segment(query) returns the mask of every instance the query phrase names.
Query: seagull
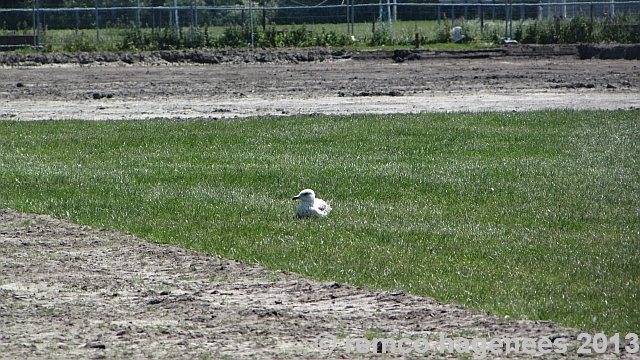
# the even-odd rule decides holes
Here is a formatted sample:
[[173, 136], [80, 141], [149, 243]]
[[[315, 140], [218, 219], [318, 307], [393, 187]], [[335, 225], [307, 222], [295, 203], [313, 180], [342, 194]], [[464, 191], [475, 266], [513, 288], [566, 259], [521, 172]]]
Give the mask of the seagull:
[[298, 218], [319, 217], [324, 217], [328, 215], [331, 210], [331, 205], [324, 201], [325, 200], [315, 198], [315, 192], [310, 189], [304, 189], [297, 195], [293, 197], [293, 200], [301, 200], [296, 210], [296, 215]]

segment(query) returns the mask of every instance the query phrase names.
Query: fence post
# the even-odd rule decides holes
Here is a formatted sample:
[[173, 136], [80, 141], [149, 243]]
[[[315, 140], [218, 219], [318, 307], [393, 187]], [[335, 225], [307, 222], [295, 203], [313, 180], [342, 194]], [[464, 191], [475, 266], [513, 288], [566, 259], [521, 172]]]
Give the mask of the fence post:
[[378, 31], [384, 31], [383, 18], [383, 13], [382, 0], [379, 0], [379, 26], [380, 30]]
[[249, 0], [249, 7], [250, 19], [250, 23], [251, 43], [251, 47], [253, 50], [254, 46], [254, 40], [253, 13], [253, 0]]
[[451, 5], [451, 27], [454, 27], [455, 26], [454, 22], [455, 18], [455, 6], [453, 5]]
[[346, 0], [346, 7], [347, 25], [347, 34], [350, 34], [350, 13], [351, 9], [350, 8], [350, 0]]
[[509, 39], [511, 39], [513, 35], [513, 0], [508, 0], [509, 2]]
[[542, 20], [543, 16], [543, 11], [542, 0], [540, 0], [538, 6], [537, 20]]
[[38, 0], [34, 0], [33, 5], [33, 14], [32, 12], [33, 20], [33, 26], [34, 42], [34, 46], [37, 46], [36, 47], [40, 45], [39, 34], [39, 2]]
[[509, 9], [508, 4], [508, 0], [505, 0], [505, 34], [504, 38], [507, 39], [508, 37], [508, 23], [509, 25], [508, 16]]
[[478, 9], [479, 13], [479, 17], [481, 26], [481, 34], [484, 35], [484, 13], [482, 5], [483, 4], [479, 2]]
[[140, 0], [136, 0], [136, 29], [139, 30], [140, 30]]
[[354, 29], [355, 17], [354, 13], [355, 13], [354, 0], [352, 0], [351, 3], [351, 17], [350, 21], [351, 25], [351, 35], [354, 35], [355, 33]]
[[397, 22], [397, 0], [393, 0], [393, 21], [396, 22]]
[[437, 7], [437, 23], [439, 27], [441, 24], [441, 7], [439, 4]]
[[96, 26], [96, 40], [98, 44], [100, 42], [99, 29], [99, 17], [98, 4], [98, 0], [95, 0], [95, 8]]
[[591, 23], [589, 27], [589, 36], [591, 41], [593, 41], [593, 6], [593, 2], [591, 2], [590, 5], [590, 19]]
[[174, 22], [176, 29], [178, 39], [180, 39], [180, 32], [179, 17], [177, 4], [177, 0], [175, 0], [173, 1], [174, 9]]
[[610, 7], [609, 11], [610, 15], [610, 18], [614, 18], [615, 14], [615, 9], [614, 0], [611, 0], [610, 3], [609, 7]]
[[35, 41], [36, 33], [36, 26], [35, 28], [36, 21], [35, 16], [36, 0], [34, 0], [32, 4], [32, 30], [34, 38], [34, 44], [32, 45], [36, 46], [36, 39]]
[[387, 0], [387, 12], [389, 27], [389, 32], [391, 35], [392, 31], [392, 20], [391, 11], [390, 0]]
[[492, 1], [492, 21], [495, 22], [496, 18], [496, 7], [494, 3], [496, 2], [494, 1]]

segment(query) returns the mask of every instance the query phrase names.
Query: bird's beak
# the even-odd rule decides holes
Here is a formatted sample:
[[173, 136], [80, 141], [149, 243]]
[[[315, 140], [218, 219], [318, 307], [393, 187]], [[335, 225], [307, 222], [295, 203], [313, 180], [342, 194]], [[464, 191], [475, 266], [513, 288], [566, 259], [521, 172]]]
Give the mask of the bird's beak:
[[297, 195], [293, 197], [292, 200], [296, 200], [299, 199], [299, 195]]

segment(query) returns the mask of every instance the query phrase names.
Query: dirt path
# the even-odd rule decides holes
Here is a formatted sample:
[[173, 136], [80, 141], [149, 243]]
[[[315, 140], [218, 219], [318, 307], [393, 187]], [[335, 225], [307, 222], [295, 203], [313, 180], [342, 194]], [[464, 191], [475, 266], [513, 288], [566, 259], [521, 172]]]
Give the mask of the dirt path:
[[103, 120], [159, 118], [207, 118], [212, 119], [254, 116], [274, 116], [304, 114], [409, 113], [441, 111], [515, 111], [554, 108], [589, 109], [640, 109], [640, 62], [636, 60], [579, 60], [576, 55], [510, 56], [495, 52], [489, 54], [477, 53], [450, 56], [422, 55], [422, 60], [397, 62], [390, 57], [374, 56], [325, 56], [322, 61], [295, 61], [245, 62], [231, 61], [236, 58], [227, 54], [229, 62], [210, 64], [165, 61], [160, 56], [130, 64], [123, 61], [100, 62], [25, 66], [25, 62], [0, 68], [0, 119], [36, 120], [69, 118]]
[[[483, 338], [503, 337], [562, 338], [574, 344], [578, 330], [558, 327], [549, 322], [512, 321], [489, 314], [473, 313], [454, 305], [438, 303], [434, 299], [413, 296], [400, 292], [378, 292], [336, 283], [322, 283], [293, 274], [227, 260], [173, 247], [145, 242], [128, 235], [76, 225], [46, 216], [25, 214], [10, 210], [0, 211], [0, 358], [14, 359], [41, 358], [63, 359], [78, 358], [345, 358], [377, 355], [346, 351], [345, 337], [356, 338], [368, 335], [384, 338], [397, 336], [429, 339], [432, 348], [438, 346], [439, 332], [448, 337]], [[325, 332], [338, 337], [338, 347], [329, 353], [314, 349], [314, 339]], [[567, 356], [576, 356], [575, 348], [569, 347]], [[406, 358], [418, 357], [419, 353], [411, 352]], [[442, 356], [431, 349], [430, 356]], [[559, 354], [551, 354], [544, 357], [559, 358]]]

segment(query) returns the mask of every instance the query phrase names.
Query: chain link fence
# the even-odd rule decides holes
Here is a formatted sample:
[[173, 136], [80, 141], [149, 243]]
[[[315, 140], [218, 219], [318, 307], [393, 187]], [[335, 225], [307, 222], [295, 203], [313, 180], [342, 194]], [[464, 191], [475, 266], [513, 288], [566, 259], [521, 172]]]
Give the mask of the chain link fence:
[[[528, 23], [539, 21], [567, 21], [578, 18], [611, 22], [606, 26], [623, 27], [634, 40], [639, 34], [640, 1], [622, 1], [560, 2], [548, 0], [537, 2], [498, 2], [494, 1], [434, 3], [407, 3], [394, 0], [380, 0], [375, 3], [359, 3], [354, 0], [324, 0], [312, 6], [289, 0], [276, 7], [273, 3], [236, 0], [220, 0], [222, 4], [216, 4], [216, 0], [168, 0], [168, 3], [157, 0], [131, 0], [74, 0], [71, 6], [61, 6], [70, 2], [58, 0], [33, 0], [22, 7], [0, 8], [0, 41], [4, 40], [4, 45], [62, 45], [81, 36], [96, 44], [104, 42], [120, 43], [125, 30], [156, 34], [171, 34], [178, 38], [194, 32], [204, 33], [208, 37], [221, 36], [230, 28], [241, 28], [248, 32], [252, 43], [255, 38], [270, 33], [284, 34], [302, 26], [310, 33], [331, 33], [355, 42], [361, 39], [373, 39], [378, 33], [398, 43], [410, 42], [419, 35], [422, 39], [446, 40], [449, 29], [459, 25], [475, 39], [495, 40], [501, 38], [512, 38]], [[615, 22], [605, 19], [620, 19]]]

